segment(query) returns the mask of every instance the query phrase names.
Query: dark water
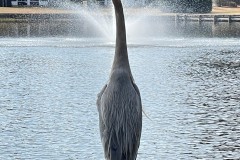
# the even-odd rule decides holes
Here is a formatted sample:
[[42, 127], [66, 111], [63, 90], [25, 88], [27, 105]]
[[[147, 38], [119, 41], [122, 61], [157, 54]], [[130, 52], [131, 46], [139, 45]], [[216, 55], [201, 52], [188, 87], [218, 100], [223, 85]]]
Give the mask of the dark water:
[[[113, 42], [107, 42], [99, 39], [85, 38], [81, 39], [75, 38], [1, 38], [0, 43], [0, 159], [9, 160], [15, 159], [24, 160], [57, 160], [88, 159], [95, 160], [104, 159], [98, 129], [98, 115], [95, 103], [97, 94], [108, 78], [114, 51]], [[175, 159], [240, 159], [240, 54], [239, 39], [177, 38], [152, 39], [140, 39], [136, 41], [129, 41], [129, 55], [132, 71], [136, 82], [140, 88], [144, 109], [149, 118], [144, 117], [141, 143], [138, 160]]]
[[[191, 37], [236, 37], [236, 38], [240, 37], [240, 24], [237, 22], [229, 23], [225, 22], [214, 24], [211, 22], [204, 22], [199, 24], [198, 22], [188, 22], [186, 23], [182, 22], [177, 24], [173, 21], [167, 21], [163, 19], [150, 19], [147, 17], [142, 17], [136, 18], [132, 17], [128, 18], [127, 16], [127, 32], [130, 37], [164, 37]], [[51, 21], [31, 22], [27, 23], [8, 23], [0, 22], [0, 37], [46, 37], [53, 36], [60, 37], [58, 36], [67, 37], [75, 37], [79, 38], [84, 37], [105, 37], [107, 36], [112, 37], [112, 20], [100, 17], [98, 21], [98, 18], [91, 21], [71, 21], [69, 20]]]
[[34, 22], [24, 23], [26, 22], [18, 23], [9, 23], [11, 22], [4, 23], [0, 23], [0, 37], [40, 37], [59, 36], [74, 36], [78, 37], [95, 36], [97, 35], [100, 36], [99, 31], [95, 29], [92, 29], [91, 25], [86, 24], [82, 25], [76, 22], [68, 21], [48, 21]]

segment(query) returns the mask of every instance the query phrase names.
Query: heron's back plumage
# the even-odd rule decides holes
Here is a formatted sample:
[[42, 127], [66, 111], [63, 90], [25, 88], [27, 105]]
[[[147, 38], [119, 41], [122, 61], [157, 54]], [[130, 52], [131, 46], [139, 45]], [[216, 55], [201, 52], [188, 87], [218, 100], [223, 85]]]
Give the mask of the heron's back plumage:
[[136, 85], [134, 83], [128, 73], [123, 73], [119, 73], [113, 74], [109, 82], [102, 92], [99, 95], [97, 103], [99, 112], [100, 124], [100, 131], [106, 159], [111, 160], [135, 160], [136, 158], [140, 142], [142, 123], [142, 111], [141, 100], [139, 92]]

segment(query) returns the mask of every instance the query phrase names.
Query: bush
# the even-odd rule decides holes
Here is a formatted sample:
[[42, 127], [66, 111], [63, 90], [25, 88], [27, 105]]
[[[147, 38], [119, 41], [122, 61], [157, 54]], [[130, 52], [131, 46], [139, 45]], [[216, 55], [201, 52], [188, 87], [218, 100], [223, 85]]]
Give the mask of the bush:
[[235, 7], [236, 9], [237, 5], [236, 2], [229, 2], [229, 7]]
[[196, 12], [201, 13], [207, 13], [212, 11], [212, 0], [193, 0], [192, 6], [189, 7], [192, 8], [194, 13]]
[[12, 6], [11, 1], [12, 0], [6, 0], [8, 1], [4, 0], [0, 0], [0, 7], [11, 7]]
[[208, 13], [212, 11], [212, 0], [162, 0], [162, 1], [161, 5], [165, 6], [163, 8], [164, 11], [178, 12], [185, 13]]

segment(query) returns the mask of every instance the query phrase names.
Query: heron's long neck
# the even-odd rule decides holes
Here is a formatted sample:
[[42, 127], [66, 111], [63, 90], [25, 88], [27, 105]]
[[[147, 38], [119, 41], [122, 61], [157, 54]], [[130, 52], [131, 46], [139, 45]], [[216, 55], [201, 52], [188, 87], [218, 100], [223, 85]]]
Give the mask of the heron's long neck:
[[112, 70], [121, 68], [123, 69], [127, 69], [130, 73], [130, 68], [128, 58], [127, 46], [126, 41], [126, 33], [124, 16], [122, 4], [120, 0], [112, 0], [114, 5], [116, 21], [116, 40], [115, 53], [114, 60], [112, 68]]

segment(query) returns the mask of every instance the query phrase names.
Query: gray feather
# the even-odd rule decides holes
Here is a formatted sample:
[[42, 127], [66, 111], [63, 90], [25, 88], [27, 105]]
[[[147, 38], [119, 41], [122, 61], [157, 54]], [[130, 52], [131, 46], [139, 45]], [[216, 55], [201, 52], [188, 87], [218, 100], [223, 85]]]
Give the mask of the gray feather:
[[97, 102], [99, 114], [100, 130], [101, 138], [103, 145], [106, 160], [117, 160], [119, 156], [121, 160], [125, 159], [132, 160], [136, 159], [137, 153], [140, 143], [141, 132], [142, 124], [142, 108], [140, 94], [137, 87], [133, 82], [129, 74], [125, 72], [121, 71], [117, 71], [112, 74], [109, 82], [103, 89], [99, 94]]

